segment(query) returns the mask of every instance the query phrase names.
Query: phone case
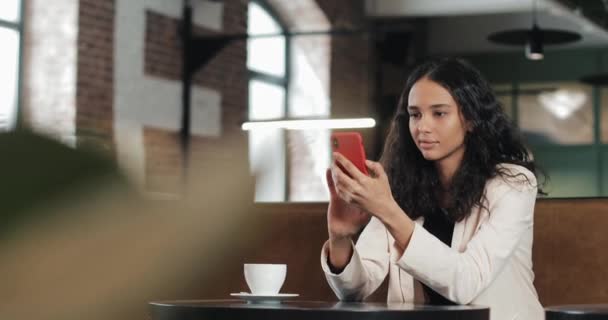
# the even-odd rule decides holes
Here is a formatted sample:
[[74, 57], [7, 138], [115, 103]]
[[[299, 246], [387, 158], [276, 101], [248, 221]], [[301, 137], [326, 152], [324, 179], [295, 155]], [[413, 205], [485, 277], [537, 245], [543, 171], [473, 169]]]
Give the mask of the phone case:
[[361, 135], [357, 132], [337, 132], [331, 134], [331, 140], [332, 150], [341, 154], [351, 161], [360, 171], [367, 175], [368, 175], [367, 167], [365, 163], [366, 158]]

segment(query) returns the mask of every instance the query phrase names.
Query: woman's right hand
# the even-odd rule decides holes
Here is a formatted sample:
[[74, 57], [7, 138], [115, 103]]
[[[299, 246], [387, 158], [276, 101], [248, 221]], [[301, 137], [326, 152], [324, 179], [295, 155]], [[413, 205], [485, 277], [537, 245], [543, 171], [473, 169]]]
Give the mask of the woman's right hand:
[[330, 193], [330, 198], [327, 215], [328, 229], [330, 240], [340, 240], [349, 239], [356, 235], [369, 221], [371, 217], [370, 215], [354, 205], [346, 202], [340, 198], [336, 192], [332, 175], [331, 170], [327, 168], [326, 177]]

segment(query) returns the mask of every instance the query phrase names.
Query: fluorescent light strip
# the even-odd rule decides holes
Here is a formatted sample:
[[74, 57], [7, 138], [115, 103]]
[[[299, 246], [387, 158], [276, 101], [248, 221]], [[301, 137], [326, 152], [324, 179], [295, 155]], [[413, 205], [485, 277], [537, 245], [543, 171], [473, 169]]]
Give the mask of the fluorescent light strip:
[[269, 129], [271, 128], [276, 129], [281, 128], [289, 130], [325, 129], [335, 129], [358, 128], [369, 128], [374, 127], [376, 123], [373, 118], [353, 118], [351, 119], [320, 119], [298, 120], [286, 120], [264, 121], [246, 122], [242, 124], [242, 130], [263, 129]]

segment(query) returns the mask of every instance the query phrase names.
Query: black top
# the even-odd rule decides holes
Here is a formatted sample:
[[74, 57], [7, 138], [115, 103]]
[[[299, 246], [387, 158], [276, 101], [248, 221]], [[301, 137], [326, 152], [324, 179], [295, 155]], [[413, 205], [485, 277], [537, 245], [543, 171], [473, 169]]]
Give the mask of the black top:
[[188, 320], [201, 319], [232, 320], [236, 319], [243, 320], [348, 320], [447, 320], [453, 319], [489, 320], [489, 308], [477, 306], [436, 306], [395, 303], [329, 302], [293, 301], [278, 303], [250, 303], [232, 300], [192, 300], [188, 301], [163, 301], [150, 303], [151, 320]]
[[[451, 243], [454, 227], [454, 223], [448, 217], [446, 209], [441, 209], [437, 211], [425, 216], [423, 227], [428, 231], [447, 245], [451, 247]], [[427, 303], [434, 305], [454, 305], [457, 304], [447, 299], [426, 285], [422, 284], [426, 295], [428, 299]]]

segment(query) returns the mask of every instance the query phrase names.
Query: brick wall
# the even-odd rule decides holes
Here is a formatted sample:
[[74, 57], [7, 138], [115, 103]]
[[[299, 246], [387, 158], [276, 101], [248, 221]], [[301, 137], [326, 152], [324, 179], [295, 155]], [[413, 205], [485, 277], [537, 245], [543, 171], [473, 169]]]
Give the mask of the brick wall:
[[[79, 146], [93, 147], [111, 155], [115, 153], [113, 100], [114, 96], [114, 52], [115, 0], [80, 0], [78, 16], [78, 50], [76, 111], [76, 128]], [[203, 86], [219, 91], [221, 95], [222, 131], [220, 138], [192, 138], [192, 163], [197, 164], [197, 158], [205, 157], [220, 161], [232, 160], [231, 153], [220, 150], [218, 141], [229, 140], [237, 150], [247, 150], [246, 136], [240, 131], [240, 124], [246, 117], [247, 107], [246, 42], [237, 42], [226, 48], [195, 75], [194, 86]], [[178, 33], [179, 20], [148, 9], [146, 13], [144, 50], [141, 57], [144, 61], [144, 72], [146, 76], [181, 82], [181, 45]], [[143, 131], [145, 190], [170, 193], [177, 192], [180, 185], [182, 163], [178, 131], [145, 126]], [[224, 4], [223, 33], [246, 33], [246, 1], [228, 1]], [[218, 33], [197, 26], [194, 31], [198, 34]], [[247, 166], [247, 156], [239, 158], [235, 166]], [[181, 111], [179, 104], [176, 109]]]
[[[80, 0], [79, 14], [77, 115], [76, 120], [79, 143], [93, 145], [112, 153], [114, 148], [113, 119], [113, 62], [115, 0]], [[193, 86], [203, 86], [218, 91], [221, 96], [221, 136], [216, 138], [192, 136], [192, 164], [211, 159], [220, 162], [233, 162], [236, 170], [248, 169], [247, 135], [240, 130], [240, 123], [247, 118], [248, 81], [246, 63], [246, 41], [238, 41], [225, 48], [204, 67], [195, 74]], [[331, 37], [331, 70], [329, 74], [332, 115], [341, 117], [369, 115], [370, 111], [369, 43], [366, 37], [356, 36]], [[148, 9], [145, 15], [145, 40], [142, 55], [145, 76], [179, 82], [181, 78], [181, 45], [178, 33], [179, 20]], [[180, 144], [177, 131], [148, 126], [143, 129], [145, 186], [148, 191], [170, 192], [178, 191], [181, 174]], [[318, 4], [334, 27], [362, 27], [365, 22], [363, 14], [363, 1], [340, 1], [316, 0]], [[245, 33], [247, 28], [247, 1], [224, 1], [223, 6], [222, 33]], [[219, 33], [202, 27], [195, 27], [195, 34]], [[366, 141], [372, 141], [368, 137], [374, 130], [362, 130]]]
[[[247, 118], [247, 100], [248, 88], [246, 62], [246, 41], [238, 41], [229, 45], [194, 75], [193, 86], [202, 86], [216, 90], [221, 93], [221, 136], [216, 138], [207, 138], [192, 136], [190, 166], [196, 170], [204, 170], [201, 163], [233, 163], [232, 168], [240, 173], [248, 169], [247, 146], [247, 135], [240, 130], [240, 124]], [[181, 81], [181, 44], [178, 33], [180, 20], [147, 10], [146, 19], [144, 66], [146, 75], [174, 81]], [[146, 190], [150, 191], [168, 193], [176, 192], [180, 185], [182, 162], [178, 132], [149, 127], [144, 128]], [[246, 33], [247, 3], [243, 1], [225, 1], [223, 12], [223, 33]], [[218, 32], [200, 27], [195, 27], [195, 34], [215, 34]]]
[[113, 82], [114, 61], [113, 57], [114, 41], [114, 30], [115, 0], [79, 0], [77, 80], [76, 109], [76, 133], [78, 146], [94, 147], [110, 155], [114, 154], [113, 115], [113, 101], [114, 97]]

